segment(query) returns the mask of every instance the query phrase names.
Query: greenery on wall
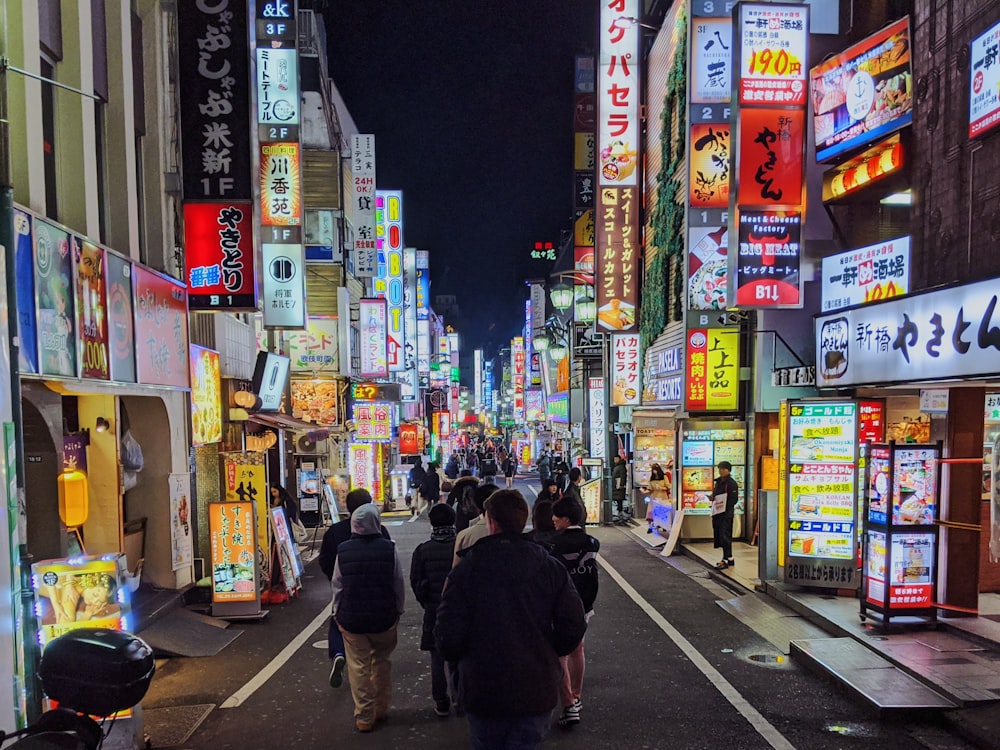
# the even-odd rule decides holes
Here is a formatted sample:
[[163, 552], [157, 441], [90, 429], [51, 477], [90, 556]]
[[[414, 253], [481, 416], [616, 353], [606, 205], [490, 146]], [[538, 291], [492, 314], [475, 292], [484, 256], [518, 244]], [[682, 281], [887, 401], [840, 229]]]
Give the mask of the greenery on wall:
[[685, 246], [683, 229], [685, 208], [683, 196], [677, 196], [684, 182], [683, 175], [677, 174], [685, 153], [686, 131], [687, 23], [686, 14], [682, 12], [678, 17], [675, 32], [678, 42], [670, 72], [668, 76], [661, 119], [660, 137], [662, 160], [657, 179], [657, 201], [650, 211], [651, 242], [657, 249], [648, 269], [643, 288], [640, 316], [640, 333], [643, 352], [662, 331], [668, 322], [681, 319], [683, 308], [682, 299], [684, 287], [683, 259]]

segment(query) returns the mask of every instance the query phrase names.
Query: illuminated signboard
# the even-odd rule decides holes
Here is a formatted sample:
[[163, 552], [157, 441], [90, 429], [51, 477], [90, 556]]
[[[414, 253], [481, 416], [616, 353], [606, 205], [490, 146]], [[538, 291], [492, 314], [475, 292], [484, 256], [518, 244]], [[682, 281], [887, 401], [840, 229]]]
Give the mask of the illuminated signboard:
[[817, 162], [824, 162], [855, 148], [874, 141], [912, 123], [913, 85], [911, 70], [911, 43], [908, 18], [903, 18], [810, 70]]
[[525, 356], [524, 341], [523, 337], [515, 337], [512, 341], [511, 354], [512, 370], [512, 376], [514, 392], [514, 411], [517, 419], [523, 418], [525, 378]]
[[350, 387], [350, 392], [351, 400], [355, 402], [396, 401], [400, 400], [400, 386], [396, 383], [352, 383]]
[[184, 204], [185, 259], [189, 305], [190, 309], [256, 310], [257, 304], [255, 273], [252, 212], [250, 203], [188, 203]]
[[377, 501], [377, 486], [376, 479], [377, 469], [375, 465], [376, 453], [376, 446], [372, 444], [352, 443], [348, 445], [348, 468], [350, 479], [350, 487], [355, 488], [363, 488], [368, 490]]
[[291, 409], [293, 417], [322, 426], [335, 426], [338, 421], [338, 380], [326, 380], [310, 379], [308, 380], [290, 380]]
[[995, 128], [1000, 122], [1000, 23], [997, 23], [971, 42], [970, 51], [969, 138], [977, 137]]
[[806, 74], [808, 23], [808, 6], [740, 3], [740, 32], [738, 36], [740, 64], [739, 69], [739, 104], [763, 104], [768, 103], [804, 106], [806, 102]]
[[212, 603], [223, 602], [254, 601], [257, 596], [257, 579], [256, 558], [257, 540], [255, 533], [253, 505], [249, 502], [208, 503], [209, 536], [212, 571]]
[[278, 128], [298, 125], [300, 116], [300, 101], [298, 75], [298, 54], [296, 48], [274, 48], [258, 46], [256, 52], [258, 124], [270, 128]]
[[374, 277], [377, 270], [377, 250], [375, 216], [376, 176], [375, 138], [373, 134], [352, 135], [351, 146], [351, 172], [353, 183], [351, 190], [353, 202], [354, 251], [352, 255], [355, 275], [359, 277]]
[[354, 422], [354, 436], [357, 442], [391, 442], [393, 435], [393, 405], [388, 402], [365, 402], [353, 404], [352, 409], [352, 418]]
[[824, 258], [822, 262], [822, 311], [826, 312], [846, 307], [880, 301], [907, 294], [909, 290], [910, 236], [906, 236]]
[[692, 49], [698, 52], [692, 56], [691, 103], [726, 103], [730, 101], [731, 93], [732, 63], [732, 19], [728, 17], [698, 17], [692, 25]]
[[192, 445], [197, 446], [221, 442], [222, 438], [222, 403], [219, 353], [213, 350], [190, 344], [189, 353], [191, 385]]
[[724, 226], [713, 227], [690, 227], [689, 232], [688, 279], [688, 310], [722, 310], [727, 308], [729, 271], [728, 266], [728, 229]]
[[404, 313], [405, 295], [403, 249], [403, 234], [402, 193], [398, 191], [376, 191], [377, 272], [373, 283], [374, 295], [387, 301], [387, 351], [389, 370], [393, 372], [403, 372], [406, 368], [404, 348], [405, 342]]
[[688, 201], [693, 208], [725, 208], [729, 206], [730, 192], [730, 151], [732, 147], [731, 129], [728, 123], [692, 123], [690, 127], [690, 138], [691, 150], [688, 156], [689, 180], [689, 188]]
[[107, 313], [108, 301], [104, 268], [107, 256], [106, 250], [75, 236], [73, 244], [78, 341], [78, 360], [81, 377], [106, 380], [110, 379], [108, 328]]
[[686, 381], [685, 390], [685, 408], [689, 411], [736, 411], [739, 404], [739, 329], [690, 329], [687, 333], [687, 348], [685, 362]]
[[416, 248], [408, 247], [403, 249], [403, 270], [404, 292], [403, 323], [403, 354], [404, 372], [400, 374], [399, 381], [402, 387], [401, 401], [406, 402], [416, 402], [418, 398], [417, 349], [418, 327], [416, 297], [417, 293]]
[[736, 305], [742, 307], [800, 307], [802, 302], [801, 247], [801, 213], [796, 211], [739, 211], [738, 251], [734, 261], [736, 267], [733, 279]]
[[305, 328], [307, 314], [305, 302], [305, 267], [304, 248], [301, 244], [264, 242], [261, 246], [262, 250], [262, 290], [261, 294], [264, 324], [268, 328]]
[[612, 360], [611, 364], [612, 404], [617, 405], [636, 405], [641, 403], [642, 388], [640, 354], [639, 335], [635, 334], [617, 334], [612, 336]]
[[122, 603], [126, 593], [122, 586], [118, 554], [111, 555], [48, 560], [32, 564], [32, 580], [36, 595], [36, 609], [39, 642], [42, 646], [54, 638], [79, 628], [98, 628], [110, 630], [127, 630], [128, 607]]
[[280, 143], [278, 144], [261, 144], [260, 149], [261, 216], [264, 226], [301, 226], [302, 216], [300, 178], [300, 149], [298, 143]]
[[738, 179], [737, 203], [742, 206], [799, 205], [803, 204], [803, 168], [805, 141], [805, 109], [747, 108], [741, 110], [738, 149], [737, 153]]
[[384, 299], [361, 299], [360, 304], [360, 358], [361, 362], [360, 373], [362, 377], [386, 377], [388, 373], [387, 358], [387, 314], [386, 303]]
[[298, 373], [314, 373], [322, 371], [336, 373], [339, 369], [339, 322], [337, 318], [309, 317], [304, 331], [285, 332], [284, 340], [291, 363], [291, 371]]
[[546, 405], [546, 412], [549, 420], [555, 423], [568, 424], [568, 394], [564, 392], [551, 395], [547, 398]]
[[604, 378], [588, 378], [588, 405], [590, 452], [590, 456], [600, 458], [606, 458], [606, 438], [607, 418], [605, 406]]
[[546, 408], [544, 396], [544, 392], [539, 389], [530, 389], [525, 391], [525, 422], [535, 422], [544, 421], [546, 417]]
[[474, 406], [476, 410], [482, 408], [483, 404], [483, 372], [482, 368], [483, 360], [483, 349], [476, 349], [474, 352]]
[[[137, 375], [139, 383], [189, 388], [188, 338], [188, 312], [185, 286], [175, 279], [133, 263], [131, 271], [135, 302], [134, 311], [134, 340], [142, 343], [135, 350]], [[40, 329], [45, 330], [44, 318], [39, 317]]]

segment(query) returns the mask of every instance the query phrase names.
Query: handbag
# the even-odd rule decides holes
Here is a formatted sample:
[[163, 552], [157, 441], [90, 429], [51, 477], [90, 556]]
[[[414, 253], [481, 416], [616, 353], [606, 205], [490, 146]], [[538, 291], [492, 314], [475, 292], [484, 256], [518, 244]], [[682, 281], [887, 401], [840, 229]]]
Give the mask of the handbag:
[[308, 533], [305, 527], [300, 520], [295, 520], [290, 523], [293, 539], [298, 543], [302, 543], [306, 541], [308, 537]]

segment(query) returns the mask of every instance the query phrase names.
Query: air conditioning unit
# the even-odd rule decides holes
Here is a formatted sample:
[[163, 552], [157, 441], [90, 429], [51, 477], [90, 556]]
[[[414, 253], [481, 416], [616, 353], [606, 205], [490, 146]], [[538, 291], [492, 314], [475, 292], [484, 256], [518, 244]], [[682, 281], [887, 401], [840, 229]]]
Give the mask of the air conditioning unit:
[[294, 454], [299, 455], [326, 455], [328, 452], [327, 440], [323, 439], [318, 440], [312, 437], [307, 433], [296, 438]]

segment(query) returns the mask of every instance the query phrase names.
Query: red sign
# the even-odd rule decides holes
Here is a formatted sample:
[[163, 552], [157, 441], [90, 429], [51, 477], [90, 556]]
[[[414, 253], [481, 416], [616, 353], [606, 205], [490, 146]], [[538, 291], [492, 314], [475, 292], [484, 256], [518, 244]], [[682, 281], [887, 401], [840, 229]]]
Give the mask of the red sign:
[[419, 454], [418, 435], [418, 425], [405, 424], [399, 426], [399, 449], [400, 455], [414, 455]]
[[637, 305], [640, 264], [639, 211], [639, 194], [637, 188], [603, 187], [600, 191], [600, 198], [596, 213], [597, 253], [596, 271], [597, 285], [598, 324], [601, 329], [613, 331], [631, 331], [637, 327]]
[[746, 107], [740, 111], [739, 149], [737, 161], [739, 172], [737, 203], [742, 206], [803, 205], [803, 159], [805, 140], [805, 111], [801, 109], [757, 109]]
[[184, 203], [184, 221], [186, 276], [190, 309], [256, 310], [257, 302], [255, 276], [252, 210], [250, 201], [225, 203]]
[[104, 270], [106, 254], [103, 249], [74, 236], [74, 261], [76, 272], [76, 302], [80, 372], [82, 377], [106, 380], [110, 379], [110, 368], [108, 346], [108, 309]]
[[861, 401], [858, 405], [859, 443], [870, 442], [878, 443], [884, 441], [885, 422], [884, 417], [885, 403], [878, 401]]
[[685, 390], [685, 409], [689, 411], [705, 411], [707, 407], [708, 373], [707, 359], [708, 343], [707, 331], [703, 329], [692, 329], [687, 332], [685, 364], [686, 369]]
[[737, 306], [760, 308], [790, 306], [800, 306], [802, 297], [801, 260], [801, 213], [789, 211], [764, 211], [745, 213], [741, 211], [739, 215], [738, 252], [736, 260], [735, 297]]
[[188, 311], [185, 285], [175, 280], [138, 265], [133, 265], [132, 272], [134, 285], [135, 345], [138, 383], [189, 388], [188, 337]]

